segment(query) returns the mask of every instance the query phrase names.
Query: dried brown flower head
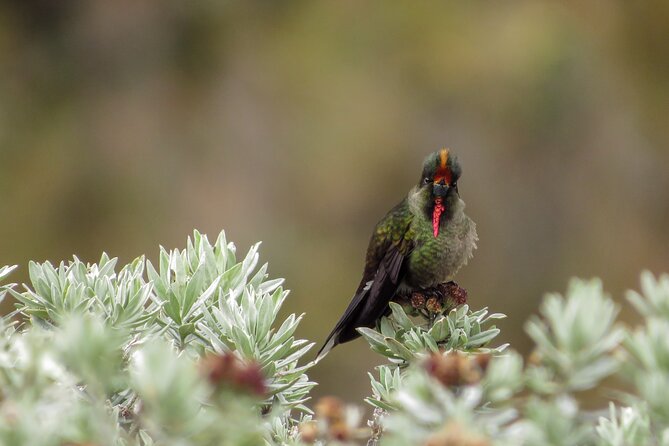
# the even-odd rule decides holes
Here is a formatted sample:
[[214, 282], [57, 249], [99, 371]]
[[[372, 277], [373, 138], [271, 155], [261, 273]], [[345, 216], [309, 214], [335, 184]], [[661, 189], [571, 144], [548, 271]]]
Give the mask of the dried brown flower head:
[[425, 361], [424, 366], [427, 372], [439, 381], [445, 386], [449, 387], [460, 386], [479, 383], [487, 367], [491, 356], [487, 354], [471, 355], [467, 355], [457, 352], [451, 352], [447, 354], [434, 353]]
[[315, 406], [315, 411], [318, 419], [325, 423], [327, 427], [327, 431], [330, 438], [340, 441], [345, 441], [349, 439], [351, 435], [349, 428], [346, 422], [345, 411], [345, 407], [342, 401], [335, 397], [328, 396], [320, 399]]
[[481, 371], [485, 373], [492, 357], [493, 356], [488, 353], [483, 353], [479, 354], [476, 354], [473, 359], [474, 361]]
[[436, 297], [430, 297], [427, 301], [425, 305], [426, 309], [431, 313], [436, 314], [440, 314], [443, 310], [443, 305], [442, 300]]
[[490, 446], [491, 444], [489, 439], [477, 433], [466, 430], [462, 425], [454, 421], [450, 421], [440, 430], [434, 433], [428, 438], [424, 444], [426, 446]]
[[466, 289], [460, 287], [457, 283], [453, 282], [448, 282], [437, 285], [437, 289], [438, 293], [443, 297], [444, 301], [450, 301], [454, 307], [465, 304], [467, 300], [468, 295]]
[[344, 404], [340, 399], [331, 396], [327, 396], [319, 399], [315, 406], [315, 411], [318, 419], [324, 420], [330, 423], [340, 421], [344, 419]]
[[530, 354], [527, 361], [528, 365], [532, 365], [537, 366], [541, 364], [543, 360], [542, 355], [539, 351], [535, 349]]
[[425, 295], [423, 293], [419, 292], [412, 292], [410, 300], [411, 304], [414, 309], [422, 309], [425, 307], [426, 299]]
[[213, 354], [206, 357], [201, 360], [200, 367], [201, 372], [214, 387], [230, 387], [238, 390], [242, 390], [257, 395], [262, 396], [266, 394], [266, 390], [265, 379], [258, 364], [254, 362], [245, 363], [240, 360], [232, 353], [226, 353], [222, 354]]
[[319, 432], [317, 423], [314, 421], [305, 422], [300, 424], [299, 428], [300, 434], [300, 438], [302, 442], [310, 444], [314, 443], [318, 438]]

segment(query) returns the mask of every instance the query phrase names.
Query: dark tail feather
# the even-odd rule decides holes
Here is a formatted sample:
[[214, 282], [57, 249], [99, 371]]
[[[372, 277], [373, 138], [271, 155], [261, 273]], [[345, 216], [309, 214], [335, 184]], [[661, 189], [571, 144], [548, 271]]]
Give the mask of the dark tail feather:
[[341, 342], [345, 342], [351, 339], [342, 340], [340, 335], [345, 330], [347, 330], [347, 326], [356, 319], [359, 308], [365, 297], [368, 293], [371, 285], [371, 283], [366, 286], [357, 294], [352, 299], [347, 308], [327, 338], [324, 344], [319, 351], [317, 355], [316, 362], [320, 361], [329, 351]]
[[367, 283], [354, 297], [338, 322], [319, 351], [316, 360], [320, 360], [333, 348], [338, 344], [350, 341], [360, 336], [355, 328], [362, 327], [373, 327], [377, 320], [386, 312], [389, 302], [394, 295], [398, 287], [400, 272], [404, 258], [398, 250], [394, 248], [389, 250], [379, 265], [373, 281]]
[[331, 351], [338, 343], [336, 337], [337, 333], [333, 332], [328, 338], [325, 343], [321, 348], [318, 353], [315, 361], [318, 362], [329, 353], [330, 349]]

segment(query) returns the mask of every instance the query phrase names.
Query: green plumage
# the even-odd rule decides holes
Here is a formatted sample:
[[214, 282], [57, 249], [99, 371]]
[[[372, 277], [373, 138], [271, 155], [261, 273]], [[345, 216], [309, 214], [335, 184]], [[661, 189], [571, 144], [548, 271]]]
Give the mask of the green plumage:
[[466, 264], [476, 247], [477, 236], [474, 222], [464, 214], [464, 202], [457, 196], [447, 202], [447, 213], [440, 223], [440, 231], [438, 236], [434, 238], [432, 223], [423, 210], [430, 198], [424, 189], [414, 188], [405, 199], [392, 209], [377, 225], [369, 244], [361, 286], [373, 279], [379, 264], [389, 247], [396, 245], [407, 260], [403, 285], [414, 289], [430, 287], [451, 280], [460, 267]]
[[409, 208], [407, 198], [397, 205], [378, 223], [370, 240], [366, 256], [364, 273], [360, 284], [359, 291], [369, 281], [373, 279], [379, 264], [388, 250], [389, 246], [397, 246], [400, 253], [404, 256], [410, 253], [412, 247], [411, 243], [413, 235], [410, 231], [411, 225], [413, 219]]

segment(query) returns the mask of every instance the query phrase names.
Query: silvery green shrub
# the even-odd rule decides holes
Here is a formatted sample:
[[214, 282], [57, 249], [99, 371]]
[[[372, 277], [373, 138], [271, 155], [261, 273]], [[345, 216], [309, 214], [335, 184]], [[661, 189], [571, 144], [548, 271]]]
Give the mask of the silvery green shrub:
[[[242, 259], [237, 260], [235, 247], [222, 232], [213, 244], [196, 230], [184, 250], [160, 250], [157, 266], [141, 257], [118, 269], [117, 260], [103, 254], [97, 264], [87, 264], [76, 258], [55, 266], [49, 262], [29, 264], [30, 283], [19, 290], [13, 283], [0, 288], [2, 297], [9, 292], [17, 301], [17, 311], [0, 320], [0, 328], [4, 335], [0, 344], [0, 382], [3, 397], [0, 407], [0, 443], [21, 445], [94, 443], [99, 444], [260, 444], [273, 441], [273, 426], [279, 423], [291, 430], [296, 413], [309, 410], [304, 404], [313, 385], [305, 373], [314, 364], [304, 362], [304, 356], [313, 344], [293, 336], [302, 316], [291, 315], [281, 322], [276, 317], [289, 292], [282, 288], [283, 279], [267, 279], [267, 264], [258, 267], [258, 244], [254, 245]], [[262, 378], [262, 394], [236, 389], [234, 383]], [[211, 357], [233, 358], [234, 364], [217, 366], [223, 370], [203, 371]], [[217, 376], [234, 384], [221, 388], [213, 380]], [[14, 267], [0, 268], [0, 279], [4, 279]]]
[[[0, 444], [17, 445], [336, 445], [632, 445], [669, 445], [669, 275], [641, 274], [641, 292], [630, 291], [626, 298], [642, 318], [636, 328], [616, 322], [620, 307], [604, 292], [601, 281], [572, 280], [565, 295], [548, 294], [536, 314], [524, 326], [535, 347], [527, 359], [507, 345], [496, 343], [501, 332], [492, 323], [505, 315], [470, 309], [467, 305], [440, 307], [426, 317], [399, 303], [391, 303], [391, 313], [371, 329], [359, 330], [374, 352], [386, 361], [370, 374], [371, 390], [367, 401], [374, 414], [365, 426], [360, 407], [329, 398], [308, 404], [312, 383], [305, 373], [315, 364], [304, 359], [312, 344], [293, 335], [303, 315], [292, 315], [278, 321], [278, 313], [287, 296], [280, 279], [268, 279], [266, 263], [259, 267], [258, 244], [237, 260], [235, 247], [222, 232], [213, 244], [196, 230], [183, 250], [160, 249], [155, 265], [141, 256], [123, 267], [104, 253], [94, 265], [75, 259], [57, 264], [29, 262], [29, 284], [0, 284], [0, 298], [14, 297], [17, 311], [0, 318]], [[584, 393], [597, 392], [608, 399], [600, 408], [584, 407]], [[5, 283], [15, 267], [0, 267], [0, 283]]]
[[[434, 357], [414, 361], [402, 371], [397, 369], [392, 375], [382, 369], [380, 381], [372, 380], [373, 396], [368, 402], [384, 409], [375, 422], [382, 425], [383, 431], [379, 443], [383, 445], [423, 444], [512, 445], [603, 445], [611, 446], [669, 445], [669, 283], [669, 276], [663, 275], [658, 280], [646, 271], [642, 276], [642, 293], [630, 291], [627, 297], [643, 318], [643, 324], [635, 328], [625, 327], [615, 321], [619, 308], [604, 291], [600, 280], [572, 280], [565, 295], [551, 294], [546, 296], [537, 315], [526, 322], [526, 331], [535, 344], [535, 350], [526, 362], [512, 349], [488, 351], [493, 355], [475, 380], [454, 382], [453, 375], [464, 374], [462, 364], [475, 363], [477, 352], [456, 353], [459, 348], [442, 351], [436, 356], [443, 369], [454, 363], [461, 364], [446, 371], [433, 367]], [[595, 389], [613, 400], [600, 409], [583, 408], [583, 392]], [[626, 382], [626, 391], [603, 390], [606, 377], [613, 386]], [[453, 360], [453, 355], [461, 355], [463, 359]]]

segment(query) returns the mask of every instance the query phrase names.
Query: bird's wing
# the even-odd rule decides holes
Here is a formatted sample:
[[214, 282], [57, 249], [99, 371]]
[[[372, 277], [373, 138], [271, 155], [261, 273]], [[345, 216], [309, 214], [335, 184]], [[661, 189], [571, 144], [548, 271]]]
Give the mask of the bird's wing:
[[412, 217], [407, 204], [405, 200], [392, 209], [377, 225], [368, 247], [364, 275], [356, 292], [344, 313], [337, 323], [319, 352], [317, 358], [321, 358], [331, 349], [338, 344], [352, 340], [359, 336], [356, 327], [372, 327], [379, 318], [387, 311], [388, 303], [394, 295], [401, 280], [406, 259], [413, 246], [411, 239], [408, 235]]

